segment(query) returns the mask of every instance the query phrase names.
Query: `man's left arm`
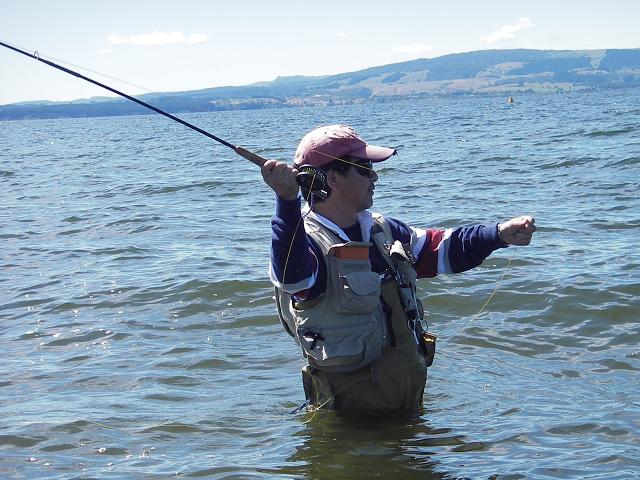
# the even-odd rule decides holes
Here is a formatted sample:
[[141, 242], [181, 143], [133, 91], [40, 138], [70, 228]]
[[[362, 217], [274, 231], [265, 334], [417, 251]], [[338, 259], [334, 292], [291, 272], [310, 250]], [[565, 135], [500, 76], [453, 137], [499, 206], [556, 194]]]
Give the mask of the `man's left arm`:
[[434, 277], [438, 274], [445, 273], [459, 273], [473, 268], [481, 264], [493, 251], [512, 245], [528, 245], [536, 229], [534, 217], [524, 216], [491, 226], [477, 225], [444, 230], [436, 229], [420, 229], [408, 227], [401, 222], [393, 221], [392, 225], [403, 242], [409, 243], [417, 260], [415, 267], [419, 277]]

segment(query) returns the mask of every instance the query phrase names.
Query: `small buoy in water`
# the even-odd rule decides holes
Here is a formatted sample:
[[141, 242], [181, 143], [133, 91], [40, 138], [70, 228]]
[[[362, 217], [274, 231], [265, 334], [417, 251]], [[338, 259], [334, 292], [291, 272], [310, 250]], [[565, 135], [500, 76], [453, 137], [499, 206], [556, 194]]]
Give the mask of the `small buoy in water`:
[[515, 102], [514, 101], [512, 96], [510, 96], [507, 101], [507, 103], [511, 104]]

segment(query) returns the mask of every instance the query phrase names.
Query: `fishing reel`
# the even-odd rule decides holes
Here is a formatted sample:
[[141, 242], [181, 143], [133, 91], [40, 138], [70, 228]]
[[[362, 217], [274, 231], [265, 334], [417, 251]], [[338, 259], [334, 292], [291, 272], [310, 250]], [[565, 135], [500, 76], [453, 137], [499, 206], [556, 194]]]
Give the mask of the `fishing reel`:
[[303, 165], [298, 168], [298, 172], [296, 176], [296, 181], [301, 188], [309, 192], [313, 195], [321, 199], [325, 199], [328, 197], [326, 172], [319, 168], [309, 165]]

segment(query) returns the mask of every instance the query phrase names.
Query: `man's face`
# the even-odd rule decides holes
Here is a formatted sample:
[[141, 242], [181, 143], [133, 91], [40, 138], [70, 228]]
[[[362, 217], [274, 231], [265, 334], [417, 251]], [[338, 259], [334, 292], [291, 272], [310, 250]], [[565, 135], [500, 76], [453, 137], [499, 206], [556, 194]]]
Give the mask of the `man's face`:
[[370, 162], [362, 161], [358, 161], [345, 172], [344, 181], [340, 192], [344, 202], [354, 207], [358, 212], [369, 208], [373, 205], [373, 199], [375, 184], [378, 178]]

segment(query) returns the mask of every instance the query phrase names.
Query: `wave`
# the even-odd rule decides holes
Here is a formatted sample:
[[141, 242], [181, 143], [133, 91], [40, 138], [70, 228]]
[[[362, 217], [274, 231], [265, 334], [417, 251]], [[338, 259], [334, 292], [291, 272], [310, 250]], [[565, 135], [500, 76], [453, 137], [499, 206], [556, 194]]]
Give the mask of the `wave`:
[[635, 131], [638, 127], [632, 126], [629, 127], [609, 130], [595, 130], [591, 132], [586, 134], [587, 137], [609, 137], [613, 136], [622, 135]]
[[621, 167], [634, 166], [640, 164], [640, 156], [634, 156], [626, 158], [606, 164], [605, 167]]
[[633, 219], [635, 220], [623, 221], [594, 222], [589, 225], [595, 229], [602, 230], [631, 230], [640, 228], [640, 219]]
[[226, 183], [218, 181], [203, 181], [205, 182], [200, 182], [182, 185], [168, 186], [159, 187], [155, 186], [145, 186], [136, 193], [152, 195], [172, 193], [186, 190], [199, 189], [209, 190], [223, 187]]

